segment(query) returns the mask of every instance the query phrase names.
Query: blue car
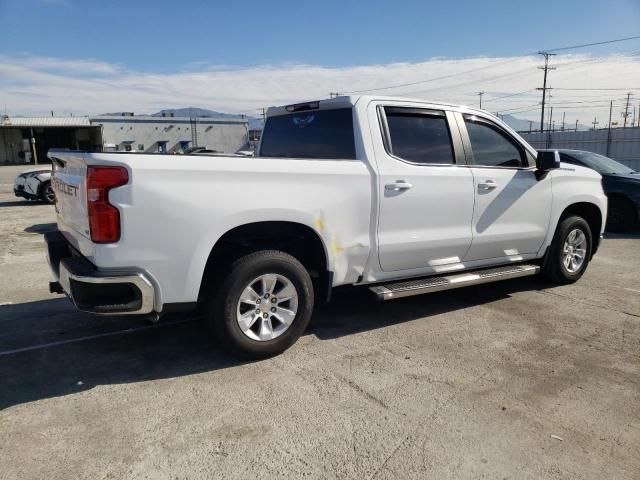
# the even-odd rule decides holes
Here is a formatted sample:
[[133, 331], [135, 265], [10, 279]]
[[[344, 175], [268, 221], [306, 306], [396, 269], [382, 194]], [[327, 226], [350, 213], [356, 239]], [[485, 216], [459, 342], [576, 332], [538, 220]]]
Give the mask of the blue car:
[[612, 159], [602, 155], [586, 151], [565, 149], [559, 149], [561, 162], [583, 166], [593, 169], [602, 175], [603, 189], [608, 198], [608, 215], [606, 229], [611, 232], [627, 232], [639, 230], [640, 206], [640, 172], [635, 172], [630, 168]]

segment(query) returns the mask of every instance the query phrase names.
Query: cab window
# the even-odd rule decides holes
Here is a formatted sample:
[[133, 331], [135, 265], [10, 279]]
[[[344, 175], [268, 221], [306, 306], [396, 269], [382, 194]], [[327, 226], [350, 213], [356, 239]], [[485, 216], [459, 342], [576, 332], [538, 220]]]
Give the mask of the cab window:
[[525, 155], [524, 149], [498, 127], [486, 122], [470, 117], [465, 116], [465, 123], [471, 145], [475, 165], [494, 167], [511, 167], [513, 168], [528, 167], [528, 162]]
[[411, 108], [391, 107], [385, 107], [385, 113], [388, 131], [387, 146], [388, 151], [396, 157], [413, 163], [446, 165], [455, 163], [453, 149], [447, 119], [444, 112]]

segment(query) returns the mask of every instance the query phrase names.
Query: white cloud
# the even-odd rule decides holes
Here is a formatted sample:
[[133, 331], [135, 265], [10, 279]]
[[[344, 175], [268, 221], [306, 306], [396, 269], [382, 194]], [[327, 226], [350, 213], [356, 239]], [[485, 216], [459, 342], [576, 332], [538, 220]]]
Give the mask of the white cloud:
[[[542, 84], [541, 58], [531, 56], [508, 58], [435, 59], [418, 63], [401, 63], [334, 68], [303, 64], [269, 65], [246, 67], [213, 66], [205, 62], [194, 62], [173, 73], [153, 73], [133, 71], [120, 66], [93, 59], [70, 60], [49, 57], [0, 55], [0, 107], [6, 106], [10, 114], [32, 115], [45, 114], [52, 110], [58, 113], [91, 114], [122, 111], [150, 113], [162, 108], [194, 106], [229, 112], [242, 112], [254, 115], [260, 107], [328, 96], [329, 92], [349, 92], [391, 85], [415, 84], [372, 92], [387, 95], [399, 95], [477, 105], [479, 91], [485, 91], [483, 106], [492, 111], [509, 111], [522, 118], [536, 119], [539, 115], [540, 92], [534, 89]], [[549, 73], [549, 84], [555, 88], [578, 88], [634, 87], [633, 104], [640, 102], [640, 57], [632, 55], [612, 55], [595, 58], [582, 55], [565, 55], [552, 58], [557, 69]], [[608, 118], [608, 99], [616, 100], [615, 113], [618, 120], [624, 91], [571, 91], [558, 89], [553, 91], [552, 104], [557, 106], [553, 116], [560, 121], [559, 111], [566, 111], [568, 123], [578, 118], [585, 124], [597, 116], [602, 126]], [[492, 98], [523, 91], [528, 93], [496, 100]]]

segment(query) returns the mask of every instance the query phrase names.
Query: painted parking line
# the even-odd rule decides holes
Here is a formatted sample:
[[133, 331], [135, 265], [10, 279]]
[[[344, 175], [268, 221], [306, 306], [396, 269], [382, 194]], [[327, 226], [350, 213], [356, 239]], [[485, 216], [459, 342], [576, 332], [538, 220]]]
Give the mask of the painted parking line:
[[171, 322], [149, 325], [110, 332], [71, 339], [24, 347], [4, 351], [0, 351], [0, 356], [5, 356], [20, 353], [33, 351], [64, 345], [97, 339], [111, 336], [115, 336], [128, 334], [151, 329], [182, 324], [192, 322], [196, 320], [194, 317], [187, 319]]

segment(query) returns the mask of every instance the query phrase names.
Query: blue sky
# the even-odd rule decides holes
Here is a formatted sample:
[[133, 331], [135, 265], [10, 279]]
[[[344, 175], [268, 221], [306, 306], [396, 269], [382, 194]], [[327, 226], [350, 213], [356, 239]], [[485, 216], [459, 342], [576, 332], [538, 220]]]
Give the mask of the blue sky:
[[453, 1], [393, 1], [371, 0], [365, 1], [270, 1], [64, 0], [0, 0], [1, 39], [0, 52], [8, 54], [28, 53], [34, 55], [68, 58], [93, 58], [143, 71], [165, 72], [206, 62], [216, 65], [249, 66], [267, 64], [298, 63], [338, 66], [420, 61], [435, 57], [505, 56], [522, 54], [541, 49], [580, 43], [585, 40], [616, 38], [640, 32], [640, 2], [636, 0], [595, 1], [589, 0], [539, 1], [535, 2], [459, 0]]
[[[162, 109], [195, 106], [225, 112], [256, 114], [258, 108], [329, 96], [329, 92], [351, 92], [391, 85], [419, 82], [409, 87], [378, 90], [385, 94], [477, 105], [479, 91], [484, 91], [483, 106], [493, 112], [508, 112], [525, 119], [539, 119], [540, 92], [535, 89], [543, 83], [538, 50], [640, 35], [640, 0], [477, 1], [402, 1], [253, 1], [79, 0], [0, 0], [0, 109], [14, 115], [75, 114], [80, 115], [122, 111], [149, 113]], [[590, 122], [595, 116], [604, 121], [611, 99], [618, 116], [627, 91], [632, 91], [632, 103], [640, 111], [640, 39], [626, 42], [559, 52], [549, 77], [556, 112], [565, 112], [567, 121]], [[621, 90], [565, 90], [572, 87], [594, 89], [617, 87]]]

